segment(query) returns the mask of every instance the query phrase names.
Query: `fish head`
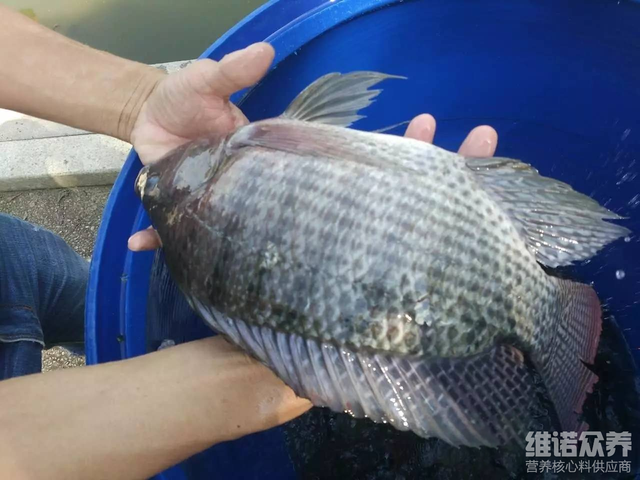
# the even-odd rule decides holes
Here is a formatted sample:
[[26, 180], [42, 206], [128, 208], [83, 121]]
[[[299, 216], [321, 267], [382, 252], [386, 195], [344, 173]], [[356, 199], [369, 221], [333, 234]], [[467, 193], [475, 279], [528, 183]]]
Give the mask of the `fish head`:
[[224, 151], [225, 139], [212, 137], [189, 142], [173, 150], [157, 161], [143, 167], [138, 174], [135, 184], [135, 192], [152, 218], [156, 217], [162, 212], [167, 213], [207, 184], [219, 169], [224, 160]]

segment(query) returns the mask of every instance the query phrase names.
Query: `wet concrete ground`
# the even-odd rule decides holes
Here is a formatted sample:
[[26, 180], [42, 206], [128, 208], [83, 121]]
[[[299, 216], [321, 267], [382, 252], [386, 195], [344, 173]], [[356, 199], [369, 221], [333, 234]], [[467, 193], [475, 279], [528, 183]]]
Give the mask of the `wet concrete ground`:
[[[83, 187], [67, 189], [38, 190], [22, 192], [14, 192], [0, 193], [0, 212], [12, 215], [46, 228], [59, 235], [76, 251], [86, 259], [90, 259], [95, 241], [103, 210], [110, 191], [111, 187], [101, 186], [97, 187]], [[47, 371], [84, 365], [85, 361], [84, 357], [75, 355], [60, 347], [54, 347], [43, 352], [43, 371]]]

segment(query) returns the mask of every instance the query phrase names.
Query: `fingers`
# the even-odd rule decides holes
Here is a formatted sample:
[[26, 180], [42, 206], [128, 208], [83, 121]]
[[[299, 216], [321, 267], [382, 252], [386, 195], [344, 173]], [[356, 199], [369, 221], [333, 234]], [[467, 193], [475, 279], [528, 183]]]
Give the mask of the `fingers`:
[[156, 231], [151, 226], [148, 229], [137, 232], [130, 237], [128, 241], [128, 248], [133, 251], [140, 251], [153, 250], [161, 247], [161, 241]]
[[[498, 136], [496, 130], [489, 126], [483, 125], [475, 128], [470, 132], [460, 147], [458, 153], [461, 155], [473, 157], [489, 157], [494, 155], [497, 147]], [[429, 143], [433, 143], [436, 127], [436, 120], [432, 115], [426, 114], [421, 114], [413, 119], [410, 123], [405, 133], [405, 137], [411, 138]]]
[[266, 73], [274, 58], [275, 52], [272, 46], [262, 42], [253, 44], [244, 49], [233, 52], [225, 56], [218, 62], [204, 60], [194, 63], [202, 69], [201, 73], [203, 81], [201, 85], [204, 94], [213, 95], [226, 98], [238, 91], [253, 85], [259, 81]]
[[458, 154], [471, 157], [490, 157], [494, 155], [497, 147], [498, 136], [496, 131], [492, 127], [484, 125], [474, 128], [468, 135], [459, 149]]
[[414, 118], [410, 123], [405, 133], [405, 137], [411, 138], [429, 143], [433, 143], [434, 135], [435, 135], [436, 123], [435, 118], [431, 115], [425, 113]]

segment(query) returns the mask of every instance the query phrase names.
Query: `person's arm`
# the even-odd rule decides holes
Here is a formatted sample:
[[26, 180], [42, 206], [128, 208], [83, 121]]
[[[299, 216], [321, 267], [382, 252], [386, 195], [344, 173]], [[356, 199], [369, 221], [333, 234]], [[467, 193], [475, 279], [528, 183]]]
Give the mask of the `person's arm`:
[[89, 47], [72, 40], [45, 27], [6, 6], [0, 5], [0, 107], [16, 111], [79, 128], [116, 137], [128, 142], [132, 128], [144, 103], [157, 84], [167, 75], [157, 68], [115, 56]]
[[310, 402], [299, 398], [267, 368], [251, 359], [219, 336], [172, 347], [140, 357], [117, 362], [15, 378], [0, 383], [0, 478], [17, 480], [38, 479], [136, 479], [147, 478], [215, 444], [279, 425], [303, 413], [311, 407]]

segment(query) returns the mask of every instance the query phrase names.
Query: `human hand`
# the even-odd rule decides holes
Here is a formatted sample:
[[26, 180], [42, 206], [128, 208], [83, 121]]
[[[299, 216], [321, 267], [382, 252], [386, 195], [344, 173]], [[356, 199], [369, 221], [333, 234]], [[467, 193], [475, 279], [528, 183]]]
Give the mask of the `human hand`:
[[159, 82], [142, 107], [131, 133], [131, 141], [143, 164], [153, 163], [173, 149], [191, 140], [214, 134], [224, 135], [249, 122], [244, 115], [229, 99], [232, 94], [254, 84], [263, 77], [273, 60], [275, 50], [267, 43], [256, 43], [244, 49], [231, 53], [218, 62], [208, 59], [198, 60], [181, 71], [167, 75]]
[[[131, 141], [143, 164], [153, 163], [175, 148], [191, 140], [214, 134], [223, 136], [248, 123], [247, 117], [228, 99], [232, 94], [254, 84], [263, 77], [271, 64], [275, 53], [268, 43], [256, 43], [244, 49], [229, 54], [218, 62], [207, 59], [197, 61], [180, 71], [166, 76], [161, 79], [142, 107], [131, 133]], [[153, 228], [135, 233], [129, 240], [129, 248], [134, 251], [151, 250], [160, 247], [160, 239]]]
[[201, 354], [206, 360], [204, 367], [207, 371], [206, 380], [202, 387], [202, 392], [208, 392], [208, 404], [216, 418], [212, 417], [208, 420], [216, 424], [209, 434], [215, 443], [237, 439], [247, 435], [277, 427], [298, 417], [314, 407], [310, 400], [300, 397], [280, 378], [273, 371], [221, 336], [219, 335], [201, 340], [166, 349], [184, 348], [192, 357]]

